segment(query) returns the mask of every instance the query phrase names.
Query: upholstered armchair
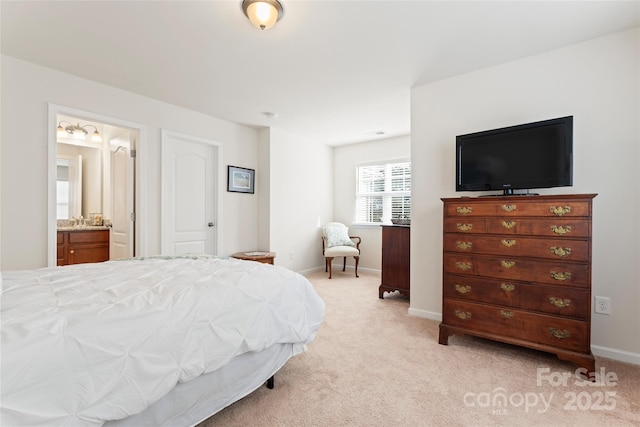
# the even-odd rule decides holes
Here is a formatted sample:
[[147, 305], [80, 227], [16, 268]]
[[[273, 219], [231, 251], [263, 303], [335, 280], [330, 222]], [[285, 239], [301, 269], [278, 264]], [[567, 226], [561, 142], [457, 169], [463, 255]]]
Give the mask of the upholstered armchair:
[[343, 271], [346, 271], [346, 258], [352, 256], [355, 258], [355, 276], [358, 277], [358, 267], [360, 251], [359, 246], [362, 239], [358, 236], [349, 236], [347, 227], [343, 223], [330, 222], [323, 228], [322, 237], [322, 251], [325, 258], [325, 273], [328, 269], [330, 280], [332, 277], [332, 260], [336, 257], [343, 257]]

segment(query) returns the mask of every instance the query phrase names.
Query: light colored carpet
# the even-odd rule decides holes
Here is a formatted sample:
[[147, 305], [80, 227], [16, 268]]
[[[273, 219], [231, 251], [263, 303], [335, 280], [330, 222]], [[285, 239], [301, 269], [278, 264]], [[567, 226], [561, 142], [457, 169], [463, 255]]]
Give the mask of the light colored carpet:
[[[379, 275], [363, 272], [357, 280], [349, 270], [335, 272], [332, 281], [322, 271], [307, 275], [327, 305], [326, 320], [308, 351], [290, 360], [276, 376], [275, 389], [261, 388], [202, 423], [199, 427], [230, 426], [558, 426], [640, 426], [640, 367], [597, 357], [596, 366], [610, 376], [617, 375], [616, 385], [602, 381], [591, 387], [575, 377], [576, 366], [559, 360], [554, 355], [471, 337], [451, 336], [448, 346], [438, 345], [438, 322], [409, 316], [407, 298], [387, 293], [384, 300], [378, 298]], [[560, 379], [563, 374], [570, 377], [564, 382]], [[538, 375], [538, 369], [547, 371]]]

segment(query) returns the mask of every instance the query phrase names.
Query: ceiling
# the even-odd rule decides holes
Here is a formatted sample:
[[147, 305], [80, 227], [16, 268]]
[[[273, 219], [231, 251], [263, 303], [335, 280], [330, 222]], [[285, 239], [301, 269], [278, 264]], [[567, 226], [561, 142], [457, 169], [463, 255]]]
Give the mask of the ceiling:
[[[241, 1], [0, 1], [1, 53], [223, 119], [256, 127], [273, 126], [311, 141], [337, 145], [408, 134], [410, 130], [410, 91], [412, 87], [524, 57], [640, 25], [640, 1], [468, 1], [307, 1], [281, 0], [286, 11], [283, 19], [270, 30], [261, 31], [251, 26], [241, 10]], [[277, 113], [277, 118], [267, 118], [264, 112]]]

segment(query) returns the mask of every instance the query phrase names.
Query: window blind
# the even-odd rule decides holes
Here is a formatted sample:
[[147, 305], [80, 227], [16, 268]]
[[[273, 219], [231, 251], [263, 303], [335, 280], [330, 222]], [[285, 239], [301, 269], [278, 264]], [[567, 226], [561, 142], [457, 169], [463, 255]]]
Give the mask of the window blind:
[[388, 222], [391, 218], [404, 217], [409, 218], [411, 213], [411, 162], [398, 162], [396, 163], [384, 163], [372, 165], [365, 165], [357, 167], [356, 219], [360, 223], [379, 223]]

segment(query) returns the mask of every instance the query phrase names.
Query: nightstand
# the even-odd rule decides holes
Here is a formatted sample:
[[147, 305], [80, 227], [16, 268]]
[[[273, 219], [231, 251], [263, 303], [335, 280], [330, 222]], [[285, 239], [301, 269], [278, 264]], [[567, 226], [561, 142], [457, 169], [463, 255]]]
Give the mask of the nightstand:
[[274, 265], [274, 259], [276, 255], [274, 252], [256, 251], [251, 251], [247, 252], [239, 252], [232, 255], [232, 257], [238, 259], [254, 261], [270, 264]]

